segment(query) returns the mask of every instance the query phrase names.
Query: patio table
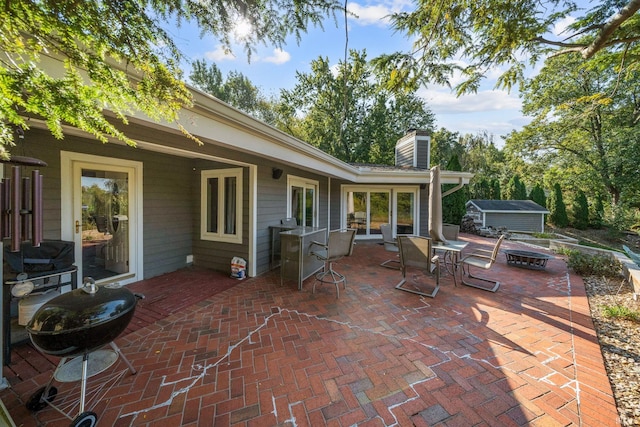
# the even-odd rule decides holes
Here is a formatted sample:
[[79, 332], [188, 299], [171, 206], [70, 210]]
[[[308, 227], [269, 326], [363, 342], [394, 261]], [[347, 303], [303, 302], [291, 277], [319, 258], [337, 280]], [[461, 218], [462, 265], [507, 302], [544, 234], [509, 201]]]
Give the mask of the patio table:
[[461, 252], [465, 249], [468, 244], [466, 241], [448, 240], [446, 243], [442, 242], [437, 242], [433, 243], [432, 247], [434, 251], [440, 251], [444, 252], [443, 257], [443, 262], [447, 272], [453, 275], [455, 282], [455, 276]]

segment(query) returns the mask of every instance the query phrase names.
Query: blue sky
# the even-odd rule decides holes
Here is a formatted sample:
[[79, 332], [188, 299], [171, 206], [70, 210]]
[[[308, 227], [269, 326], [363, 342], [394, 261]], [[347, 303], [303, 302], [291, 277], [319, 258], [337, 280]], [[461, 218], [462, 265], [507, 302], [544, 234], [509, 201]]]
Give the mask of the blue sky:
[[[310, 72], [310, 62], [320, 56], [328, 58], [332, 66], [344, 58], [345, 37], [344, 18], [337, 16], [338, 28], [332, 18], [324, 23], [324, 29], [312, 28], [304, 35], [298, 44], [293, 37], [280, 51], [273, 46], [259, 45], [250, 62], [240, 46], [233, 47], [233, 55], [225, 54], [217, 40], [210, 36], [200, 39], [198, 28], [185, 26], [172, 33], [175, 41], [186, 55], [192, 59], [205, 59], [209, 62], [215, 62], [225, 76], [230, 71], [239, 71], [247, 77], [266, 95], [278, 95], [281, 88], [290, 89], [296, 84], [296, 72]], [[491, 72], [478, 93], [458, 97], [448, 88], [431, 85], [418, 91], [418, 95], [424, 98], [436, 119], [436, 128], [444, 127], [459, 134], [487, 132], [495, 136], [495, 141], [500, 147], [501, 137], [513, 130], [518, 130], [530, 120], [520, 113], [521, 103], [516, 89], [509, 92], [494, 89], [495, 80], [501, 71], [496, 69]], [[415, 7], [411, 0], [375, 0], [348, 3], [348, 9], [356, 14], [358, 18], [350, 17], [348, 21], [348, 49], [366, 50], [369, 60], [381, 54], [410, 49], [411, 43], [403, 34], [395, 33], [390, 29], [386, 17], [389, 13], [402, 10], [409, 11]], [[190, 71], [190, 66], [185, 66], [186, 76]]]

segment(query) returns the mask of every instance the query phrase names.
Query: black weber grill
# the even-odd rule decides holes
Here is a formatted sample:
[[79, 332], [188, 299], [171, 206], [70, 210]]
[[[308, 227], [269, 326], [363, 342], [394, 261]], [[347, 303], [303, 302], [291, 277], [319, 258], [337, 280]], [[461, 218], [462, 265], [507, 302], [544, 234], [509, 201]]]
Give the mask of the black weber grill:
[[[63, 413], [64, 412], [52, 403], [57, 394], [57, 389], [52, 384], [54, 379], [60, 382], [80, 381], [81, 388], [78, 414], [75, 418], [66, 414], [72, 421], [72, 426], [93, 427], [97, 421], [96, 413], [85, 410], [85, 397], [87, 389], [87, 378], [102, 372], [111, 366], [121, 356], [132, 374], [136, 371], [113, 341], [125, 330], [133, 316], [138, 297], [127, 289], [117, 284], [98, 286], [92, 278], [84, 278], [84, 286], [58, 296], [43, 304], [35, 313], [26, 328], [33, 344], [41, 353], [62, 357], [50, 381], [33, 395], [27, 403], [27, 408], [32, 411], [38, 411], [48, 405]], [[107, 345], [111, 345], [112, 350], [100, 350]]]

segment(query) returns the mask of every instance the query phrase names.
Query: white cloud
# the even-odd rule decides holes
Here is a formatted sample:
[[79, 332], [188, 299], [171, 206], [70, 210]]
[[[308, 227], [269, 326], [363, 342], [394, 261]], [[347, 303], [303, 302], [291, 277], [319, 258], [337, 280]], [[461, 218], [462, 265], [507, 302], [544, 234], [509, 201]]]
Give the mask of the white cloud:
[[429, 108], [435, 115], [437, 128], [443, 127], [453, 132], [458, 132], [462, 134], [476, 134], [485, 131], [496, 136], [506, 135], [513, 130], [519, 130], [526, 124], [530, 122], [530, 118], [524, 117], [520, 111], [521, 107], [521, 102], [519, 98], [504, 91], [494, 90], [485, 90], [478, 93], [457, 97], [450, 90], [443, 88], [430, 88], [418, 92], [418, 95], [425, 99]]
[[570, 35], [566, 32], [569, 26], [577, 20], [571, 16], [567, 16], [555, 24], [551, 32], [556, 36], [561, 38], [565, 38]]
[[222, 45], [218, 45], [215, 50], [211, 51], [206, 51], [204, 55], [206, 59], [214, 61], [236, 60], [236, 58], [231, 51], [224, 49]]
[[382, 4], [376, 5], [370, 5], [364, 6], [357, 3], [349, 3], [347, 7], [348, 11], [356, 15], [358, 18], [348, 17], [354, 22], [360, 25], [373, 25], [386, 26], [388, 23], [388, 16], [392, 11]]
[[427, 89], [418, 92], [418, 95], [424, 98], [432, 111], [437, 114], [457, 114], [506, 110], [519, 110], [521, 107], [521, 101], [518, 97], [501, 90], [485, 90], [474, 94], [470, 94], [459, 97], [447, 89], [442, 90], [432, 89]]
[[273, 50], [272, 55], [261, 59], [262, 62], [265, 62], [277, 64], [283, 64], [289, 62], [291, 58], [291, 54], [281, 49], [277, 48]]
[[348, 2], [347, 9], [359, 18], [349, 17], [353, 22], [363, 26], [371, 25], [382, 26], [387, 26], [389, 23], [389, 15], [396, 12], [413, 10], [415, 6], [414, 2], [410, 0], [388, 0], [375, 2], [371, 1], [364, 5], [354, 2]]
[[461, 135], [477, 135], [486, 133], [494, 136], [493, 141], [498, 148], [504, 148], [504, 141], [502, 137], [507, 135], [513, 131], [521, 128], [530, 121], [520, 117], [491, 120], [477, 118], [475, 121], [473, 117], [463, 120], [453, 120], [449, 117], [440, 118], [438, 117], [436, 121], [436, 129], [444, 128], [452, 132], [457, 132]]

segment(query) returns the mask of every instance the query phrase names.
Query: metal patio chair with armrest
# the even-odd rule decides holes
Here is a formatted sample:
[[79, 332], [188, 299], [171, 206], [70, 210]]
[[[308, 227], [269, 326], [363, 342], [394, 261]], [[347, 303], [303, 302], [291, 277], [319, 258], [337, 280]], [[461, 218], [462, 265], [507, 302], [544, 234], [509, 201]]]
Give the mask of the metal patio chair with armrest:
[[[471, 267], [481, 268], [487, 270], [491, 269], [496, 260], [501, 245], [505, 237], [504, 234], [499, 237], [492, 250], [476, 249], [472, 252], [465, 255], [459, 262], [462, 273], [461, 281], [464, 285], [492, 292], [496, 292], [500, 285], [500, 281], [477, 276], [471, 275]], [[464, 278], [472, 279], [476, 282], [468, 281]]]
[[[440, 269], [439, 256], [433, 254], [432, 243], [431, 238], [419, 236], [402, 235], [397, 237], [400, 259], [400, 268], [402, 275], [402, 280], [394, 287], [397, 289], [431, 298], [435, 297], [439, 289]], [[422, 280], [425, 275], [430, 277], [429, 282], [434, 281], [435, 285]], [[426, 286], [433, 288], [429, 293], [426, 289]], [[411, 282], [408, 281], [411, 276]]]
[[317, 282], [326, 283], [332, 283], [336, 286], [337, 298], [339, 298], [339, 284], [343, 282], [343, 286], [346, 290], [346, 277], [333, 269], [333, 263], [339, 259], [352, 254], [355, 239], [356, 229], [349, 228], [347, 229], [333, 230], [329, 232], [328, 240], [326, 244], [314, 241], [310, 244], [310, 254], [325, 262], [324, 267], [322, 271], [317, 274], [313, 286], [313, 293], [315, 293], [315, 287]]
[[396, 239], [393, 238], [392, 233], [391, 225], [387, 223], [379, 225], [383, 239], [383, 243], [385, 251], [393, 252], [396, 254], [396, 258], [392, 258], [385, 261], [380, 264], [380, 266], [393, 269], [400, 269], [399, 250], [398, 245]]

